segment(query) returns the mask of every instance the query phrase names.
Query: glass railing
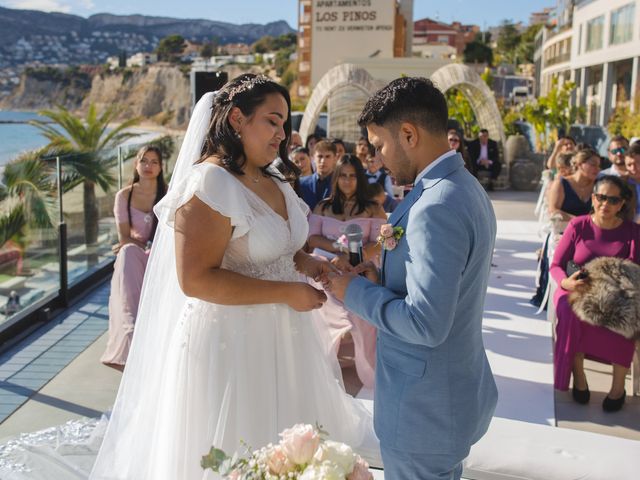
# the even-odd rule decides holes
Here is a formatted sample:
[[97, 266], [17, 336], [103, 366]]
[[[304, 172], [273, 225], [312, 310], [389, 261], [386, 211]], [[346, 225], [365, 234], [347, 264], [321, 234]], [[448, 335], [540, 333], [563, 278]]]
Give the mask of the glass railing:
[[164, 154], [164, 171], [167, 178], [182, 138], [176, 136], [162, 138], [142, 144], [126, 144], [114, 149], [88, 153], [43, 157], [26, 154], [8, 163], [0, 175], [3, 183], [0, 187], [0, 242], [4, 242], [0, 247], [0, 335], [21, 320], [53, 303], [65, 306], [70, 299], [68, 294], [74, 287], [109, 269], [115, 258], [112, 248], [118, 240], [113, 208], [116, 191], [132, 181], [135, 156], [140, 147], [149, 143], [159, 144]]

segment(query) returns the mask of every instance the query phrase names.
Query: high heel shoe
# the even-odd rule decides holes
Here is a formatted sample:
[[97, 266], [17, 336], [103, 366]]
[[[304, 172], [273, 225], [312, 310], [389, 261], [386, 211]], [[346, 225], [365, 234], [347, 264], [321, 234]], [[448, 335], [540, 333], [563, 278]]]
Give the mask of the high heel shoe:
[[622, 396], [616, 399], [612, 399], [607, 395], [603, 401], [602, 407], [605, 412], [616, 412], [621, 409], [625, 402], [626, 394], [626, 390], [624, 390]]
[[590, 392], [588, 387], [584, 390], [580, 390], [578, 389], [574, 386], [572, 389], [572, 396], [574, 400], [575, 401], [580, 404], [585, 404], [589, 403], [590, 399]]

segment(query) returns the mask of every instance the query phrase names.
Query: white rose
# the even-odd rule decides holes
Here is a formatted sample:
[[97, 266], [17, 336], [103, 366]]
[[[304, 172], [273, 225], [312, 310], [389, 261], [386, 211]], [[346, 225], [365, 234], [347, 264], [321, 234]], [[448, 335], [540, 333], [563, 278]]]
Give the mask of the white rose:
[[314, 457], [315, 462], [320, 464], [328, 462], [337, 466], [345, 476], [349, 474], [353, 471], [357, 458], [357, 456], [349, 446], [345, 444], [328, 440], [321, 445]]
[[314, 464], [307, 466], [298, 480], [345, 480], [345, 475], [341, 468], [328, 462], [320, 464]]

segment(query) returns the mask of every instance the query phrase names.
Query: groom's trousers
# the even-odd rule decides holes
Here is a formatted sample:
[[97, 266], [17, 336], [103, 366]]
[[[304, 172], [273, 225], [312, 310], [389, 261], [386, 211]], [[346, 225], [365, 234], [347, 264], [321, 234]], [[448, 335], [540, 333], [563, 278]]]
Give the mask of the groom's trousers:
[[384, 478], [390, 480], [460, 480], [462, 472], [462, 460], [453, 457], [449, 455], [440, 455], [414, 454], [381, 446], [381, 450], [384, 467]]

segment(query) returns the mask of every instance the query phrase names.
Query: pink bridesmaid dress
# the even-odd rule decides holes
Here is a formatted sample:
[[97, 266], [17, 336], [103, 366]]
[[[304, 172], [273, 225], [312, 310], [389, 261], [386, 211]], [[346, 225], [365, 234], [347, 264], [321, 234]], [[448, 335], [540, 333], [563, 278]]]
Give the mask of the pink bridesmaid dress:
[[[109, 336], [106, 349], [101, 359], [102, 364], [110, 364], [125, 365], [132, 339], [137, 313], [143, 279], [148, 259], [148, 251], [134, 244], [125, 244], [119, 251], [114, 265], [109, 302]], [[146, 213], [131, 207], [131, 225], [130, 236], [134, 239], [146, 244], [150, 237], [153, 224], [153, 212]], [[128, 223], [129, 219], [127, 208], [128, 192], [125, 188], [116, 194], [114, 206], [114, 214], [117, 224]]]
[[[328, 299], [321, 309], [314, 311], [328, 330], [331, 344], [330, 349], [337, 356], [341, 341], [344, 335], [349, 332], [353, 339], [355, 355], [355, 364], [357, 375], [364, 386], [370, 389], [374, 387], [376, 352], [376, 328], [345, 308], [342, 302], [326, 292]], [[332, 240], [338, 239], [343, 233], [344, 227], [349, 224], [356, 223], [361, 226], [364, 235], [363, 243], [376, 242], [381, 226], [386, 223], [386, 219], [372, 218], [356, 218], [345, 221], [338, 220], [334, 218], [312, 214], [309, 218], [309, 235], [321, 235]]]

